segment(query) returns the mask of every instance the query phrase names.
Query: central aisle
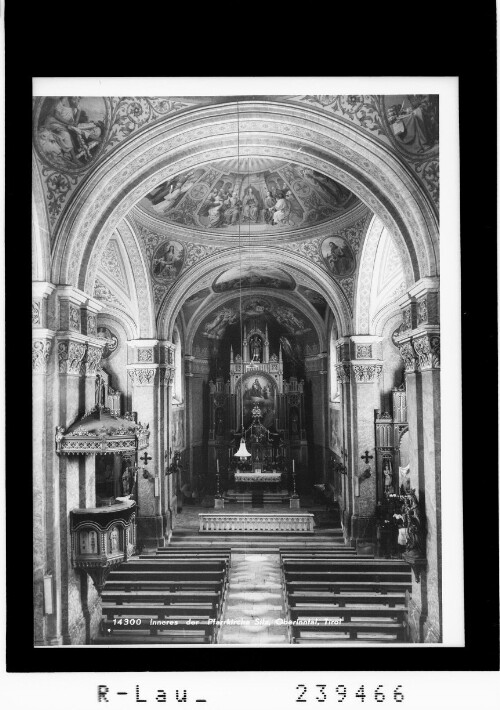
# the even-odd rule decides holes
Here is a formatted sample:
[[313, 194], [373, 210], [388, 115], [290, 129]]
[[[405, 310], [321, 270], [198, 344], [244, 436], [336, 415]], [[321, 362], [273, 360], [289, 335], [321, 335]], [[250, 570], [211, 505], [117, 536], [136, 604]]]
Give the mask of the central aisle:
[[[276, 624], [275, 620], [285, 620], [285, 613], [283, 593], [281, 582], [279, 554], [242, 554], [234, 553], [231, 558], [231, 567], [229, 579], [229, 588], [223, 622], [240, 620], [241, 624], [223, 624], [218, 644], [250, 644], [254, 645], [281, 644], [288, 644], [286, 625]], [[256, 623], [257, 619], [265, 623]]]

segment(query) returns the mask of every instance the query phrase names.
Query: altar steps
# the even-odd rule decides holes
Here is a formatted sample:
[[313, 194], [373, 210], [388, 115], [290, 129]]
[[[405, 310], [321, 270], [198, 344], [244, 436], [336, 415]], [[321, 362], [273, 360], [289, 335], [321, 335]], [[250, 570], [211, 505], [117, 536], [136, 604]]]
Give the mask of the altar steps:
[[[288, 504], [290, 496], [286, 489], [278, 492], [260, 491], [261, 501], [260, 506], [265, 505], [280, 505], [284, 503]], [[242, 492], [242, 493], [230, 490], [224, 494], [224, 499], [226, 503], [236, 503], [251, 506], [255, 495], [251, 492]]]
[[344, 544], [341, 528], [306, 534], [295, 533], [290, 535], [284, 534], [262, 534], [256, 533], [246, 534], [241, 532], [227, 533], [206, 533], [200, 534], [191, 528], [182, 529], [175, 528], [168, 546], [158, 548], [157, 554], [174, 551], [183, 552], [210, 550], [216, 549], [221, 546], [230, 548], [233, 553], [277, 553], [282, 549], [290, 549], [297, 550], [297, 548], [323, 550], [327, 552], [338, 551], [341, 556], [357, 554], [355, 548]]

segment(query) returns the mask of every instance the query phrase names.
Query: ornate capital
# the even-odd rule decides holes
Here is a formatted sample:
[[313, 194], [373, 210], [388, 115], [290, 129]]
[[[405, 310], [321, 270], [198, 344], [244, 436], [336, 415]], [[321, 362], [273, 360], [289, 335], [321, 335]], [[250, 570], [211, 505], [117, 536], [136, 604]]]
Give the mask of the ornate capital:
[[88, 344], [86, 354], [84, 361], [85, 376], [92, 376], [96, 375], [97, 369], [99, 366], [102, 357], [103, 347]]
[[173, 344], [166, 341], [162, 341], [164, 342], [160, 346], [160, 363], [165, 364], [173, 364], [174, 358], [175, 347]]
[[432, 333], [427, 333], [414, 338], [413, 339], [413, 346], [417, 356], [418, 356], [419, 366], [421, 371], [440, 368], [440, 336]]
[[58, 347], [58, 355], [59, 373], [63, 374], [80, 375], [82, 367], [82, 362], [86, 352], [86, 344], [81, 342], [70, 340], [59, 340]]
[[382, 371], [382, 365], [373, 363], [371, 364], [353, 364], [352, 367], [355, 383], [373, 383], [378, 382]]
[[417, 372], [419, 368], [418, 363], [418, 358], [412, 344], [409, 340], [403, 343], [398, 343], [399, 350], [404, 363], [406, 374]]
[[137, 386], [148, 385], [153, 385], [155, 381], [155, 376], [157, 368], [133, 367], [128, 370], [129, 376], [133, 384]]
[[350, 382], [350, 368], [348, 363], [340, 363], [336, 365], [337, 381], [342, 384]]
[[52, 338], [47, 337], [45, 338], [37, 338], [32, 340], [32, 369], [34, 373], [45, 374], [47, 371], [47, 366], [52, 346]]

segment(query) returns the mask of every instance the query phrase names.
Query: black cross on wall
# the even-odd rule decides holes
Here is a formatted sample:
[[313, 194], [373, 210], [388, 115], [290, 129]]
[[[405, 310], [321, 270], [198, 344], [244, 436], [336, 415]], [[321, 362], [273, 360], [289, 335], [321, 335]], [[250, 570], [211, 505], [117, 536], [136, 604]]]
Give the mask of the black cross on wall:
[[369, 463], [369, 459], [373, 459], [373, 456], [369, 454], [368, 450], [365, 450], [365, 453], [360, 458], [365, 461], [366, 465], [367, 464]]
[[148, 455], [147, 451], [145, 451], [143, 456], [139, 458], [142, 462], [143, 461], [145, 466], [147, 465], [148, 461], [152, 459], [152, 457]]

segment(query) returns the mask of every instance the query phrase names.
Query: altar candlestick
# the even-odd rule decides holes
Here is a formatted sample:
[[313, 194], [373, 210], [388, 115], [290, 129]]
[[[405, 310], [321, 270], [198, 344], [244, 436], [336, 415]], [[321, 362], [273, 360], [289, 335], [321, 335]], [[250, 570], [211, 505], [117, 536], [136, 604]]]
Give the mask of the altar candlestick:
[[292, 463], [292, 471], [294, 474], [295, 470], [295, 461], [293, 458]]
[[219, 461], [217, 458], [217, 473], [219, 473]]

